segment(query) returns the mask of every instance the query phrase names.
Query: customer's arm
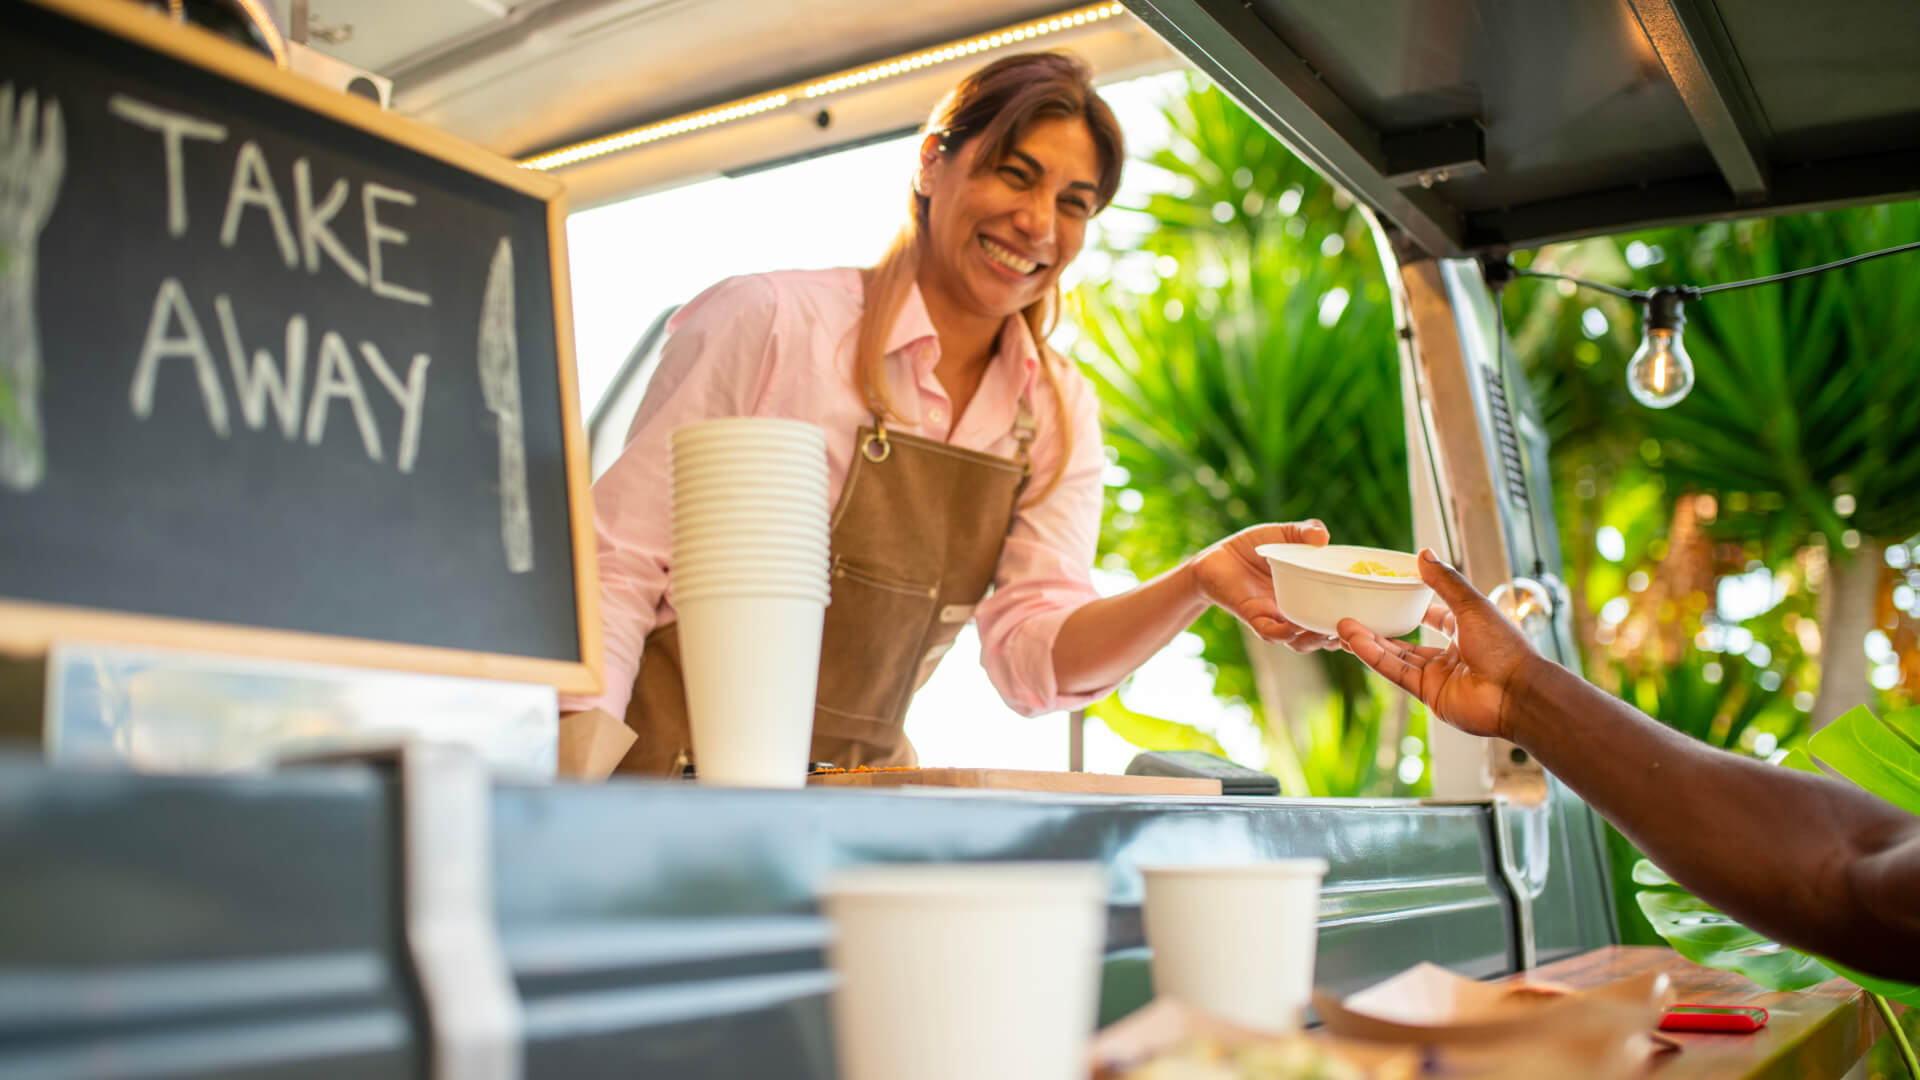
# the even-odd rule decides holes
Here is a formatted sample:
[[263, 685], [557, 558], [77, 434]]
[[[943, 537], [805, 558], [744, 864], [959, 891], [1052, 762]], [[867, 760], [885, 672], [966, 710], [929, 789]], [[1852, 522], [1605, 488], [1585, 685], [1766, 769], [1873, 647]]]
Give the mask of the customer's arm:
[[1380, 638], [1350, 619], [1339, 626], [1345, 644], [1361, 660], [1421, 699], [1442, 719], [1473, 734], [1505, 736], [1525, 749], [1615, 825], [1679, 883], [1745, 924], [1782, 942], [1881, 976], [1920, 982], [1920, 819], [1845, 782], [1781, 767], [1707, 747], [1656, 722], [1534, 652], [1516, 628], [1453, 570], [1423, 551], [1420, 572], [1451, 610], [1454, 644], [1440, 650]]

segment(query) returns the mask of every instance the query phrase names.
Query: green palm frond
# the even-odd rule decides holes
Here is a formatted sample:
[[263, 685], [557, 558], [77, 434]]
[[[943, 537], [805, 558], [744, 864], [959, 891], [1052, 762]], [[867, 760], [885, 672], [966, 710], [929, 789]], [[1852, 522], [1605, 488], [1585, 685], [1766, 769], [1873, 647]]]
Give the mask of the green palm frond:
[[[1339, 542], [1404, 548], [1411, 543], [1410, 503], [1398, 360], [1389, 297], [1364, 216], [1223, 94], [1199, 83], [1166, 107], [1172, 143], [1148, 160], [1171, 188], [1132, 208], [1148, 227], [1113, 257], [1146, 258], [1177, 269], [1146, 294], [1099, 282], [1083, 291], [1076, 356], [1100, 395], [1106, 441], [1139, 504], [1131, 513], [1111, 501], [1100, 549], [1150, 573], [1250, 524], [1319, 517]], [[1335, 693], [1308, 746], [1283, 746], [1288, 782], [1320, 794], [1354, 794], [1381, 786], [1375, 761], [1382, 696], [1352, 664], [1328, 664], [1325, 669]], [[1196, 626], [1219, 673], [1215, 692], [1256, 703], [1243, 644], [1231, 619], [1207, 617]]]
[[[1695, 392], [1674, 409], [1646, 417], [1647, 429], [1661, 442], [1664, 474], [1676, 488], [1749, 494], [1755, 510], [1723, 514], [1715, 529], [1725, 538], [1762, 540], [1769, 558], [1786, 557], [1817, 535], [1838, 553], [1849, 528], [1880, 539], [1902, 539], [1920, 530], [1920, 406], [1920, 287], [1913, 286], [1913, 269], [1894, 258], [1773, 285], [1713, 294], [1689, 306], [1685, 340], [1698, 374]], [[1649, 234], [1647, 239], [1680, 256], [1652, 269], [1659, 281], [1708, 284], [1770, 274], [1920, 237], [1920, 202], [1882, 206]], [[1858, 511], [1849, 519], [1834, 510], [1839, 494], [1853, 494]]]

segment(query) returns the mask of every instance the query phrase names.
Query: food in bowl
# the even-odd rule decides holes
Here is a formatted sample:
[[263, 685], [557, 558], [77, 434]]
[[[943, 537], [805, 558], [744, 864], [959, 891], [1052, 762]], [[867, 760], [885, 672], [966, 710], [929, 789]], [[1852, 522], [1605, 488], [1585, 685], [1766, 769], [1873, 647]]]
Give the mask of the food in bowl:
[[1361, 560], [1348, 567], [1348, 572], [1364, 575], [1384, 577], [1407, 577], [1382, 563], [1370, 560]]
[[1320, 634], [1335, 636], [1339, 620], [1351, 617], [1381, 636], [1398, 637], [1416, 630], [1434, 595], [1419, 577], [1417, 557], [1410, 553], [1353, 545], [1268, 544], [1256, 548], [1257, 553], [1268, 560], [1273, 579], [1276, 604], [1282, 616], [1290, 622]]

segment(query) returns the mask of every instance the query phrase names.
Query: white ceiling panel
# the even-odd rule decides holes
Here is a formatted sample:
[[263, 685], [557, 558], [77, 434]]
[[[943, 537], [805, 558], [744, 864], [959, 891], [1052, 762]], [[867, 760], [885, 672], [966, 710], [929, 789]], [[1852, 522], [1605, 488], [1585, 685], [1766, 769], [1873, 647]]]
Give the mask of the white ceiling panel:
[[354, 35], [340, 46], [314, 41], [313, 46], [395, 79], [395, 108], [502, 154], [520, 156], [1067, 8], [1058, 0], [918, 0], [910, 3], [839, 0], [562, 0], [511, 5], [495, 16], [491, 0], [309, 0], [316, 19], [352, 23]]

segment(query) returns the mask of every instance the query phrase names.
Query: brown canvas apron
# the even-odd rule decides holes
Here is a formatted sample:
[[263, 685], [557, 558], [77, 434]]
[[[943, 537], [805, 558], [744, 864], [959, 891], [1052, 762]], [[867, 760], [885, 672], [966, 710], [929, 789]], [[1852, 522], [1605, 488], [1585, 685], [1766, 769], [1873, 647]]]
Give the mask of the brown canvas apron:
[[[908, 702], [931, 674], [990, 587], [1023, 485], [1035, 426], [1026, 398], [1021, 399], [1014, 432], [1020, 448], [1011, 460], [885, 429], [881, 420], [860, 429], [850, 470], [831, 520], [831, 600], [825, 615], [810, 759], [843, 767], [912, 765], [918, 760], [902, 729]], [[692, 754], [676, 624], [654, 629], [647, 640], [625, 720], [639, 737], [618, 768], [628, 773], [675, 774]]]

